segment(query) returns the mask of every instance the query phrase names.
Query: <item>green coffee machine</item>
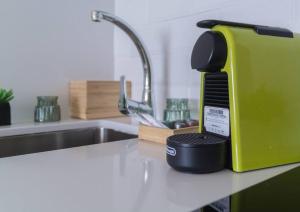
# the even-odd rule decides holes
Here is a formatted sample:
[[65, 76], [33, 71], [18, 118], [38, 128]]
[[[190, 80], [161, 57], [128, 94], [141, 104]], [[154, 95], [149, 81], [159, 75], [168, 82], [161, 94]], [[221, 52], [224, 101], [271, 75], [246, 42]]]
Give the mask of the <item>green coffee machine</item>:
[[212, 134], [228, 139], [227, 158], [228, 166], [237, 172], [241, 172], [299, 162], [300, 160], [300, 36], [286, 29], [280, 28], [213, 20], [206, 20], [198, 23], [198, 27], [210, 29], [200, 36], [195, 45], [192, 53], [191, 62], [192, 68], [201, 72], [200, 119], [200, 132]]

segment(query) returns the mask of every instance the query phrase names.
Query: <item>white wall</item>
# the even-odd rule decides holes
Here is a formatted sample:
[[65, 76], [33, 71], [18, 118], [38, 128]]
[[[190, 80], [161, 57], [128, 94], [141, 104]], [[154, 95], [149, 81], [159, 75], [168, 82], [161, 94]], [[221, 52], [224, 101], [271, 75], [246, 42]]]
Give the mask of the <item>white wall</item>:
[[[296, 0], [246, 0], [242, 1], [234, 0], [126, 0], [116, 0], [115, 5], [116, 14], [124, 19], [133, 26], [143, 39], [150, 52], [153, 66], [154, 88], [160, 118], [162, 118], [162, 113], [166, 97], [187, 97], [193, 100], [193, 108], [194, 114], [197, 114], [198, 107], [197, 104], [199, 98], [200, 86], [199, 73], [190, 67], [190, 57], [193, 46], [197, 39], [204, 30], [196, 27], [195, 25], [198, 21], [206, 19], [218, 19], [276, 26], [286, 27], [296, 31], [300, 29], [300, 2]], [[123, 32], [116, 30], [115, 37], [115, 78], [118, 79], [120, 75], [125, 74], [129, 80], [133, 80], [133, 96], [136, 100], [141, 98], [142, 84], [142, 69], [138, 54], [131, 42]]]
[[156, 104], [161, 119], [166, 97], [187, 97], [192, 99], [194, 114], [197, 114], [200, 87], [199, 73], [190, 69], [190, 56], [194, 43], [203, 31], [194, 25], [199, 21], [205, 19], [220, 19], [286, 27], [296, 31], [300, 30], [300, 2], [296, 0], [246, 0], [242, 1], [234, 0], [110, 0], [92, 0], [86, 1], [72, 0], [57, 0], [47, 1], [29, 0], [25, 1], [13, 0], [2, 0], [0, 4], [0, 87], [14, 88], [16, 98], [12, 102], [12, 108], [13, 122], [19, 122], [33, 120], [33, 112], [37, 95], [58, 95], [64, 119], [68, 117], [68, 81], [74, 79], [119, 79], [120, 75], [125, 74], [128, 79], [133, 81], [133, 97], [137, 100], [141, 98], [142, 86], [142, 69], [140, 59], [134, 45], [124, 33], [117, 29], [114, 34], [113, 26], [106, 22], [99, 24], [91, 23], [89, 14], [92, 9], [100, 9], [115, 13], [132, 25], [143, 39], [150, 53], [153, 67], [153, 79]]
[[114, 1], [108, 0], [91, 0], [87, 1], [75, 0], [1, 0], [0, 6], [0, 87], [13, 88], [15, 93], [15, 100], [12, 101], [12, 108], [13, 122], [20, 122], [33, 120], [33, 112], [36, 101], [36, 96], [41, 95], [58, 95], [64, 119], [68, 117], [68, 81], [74, 79], [113, 79], [113, 29], [112, 25], [108, 23], [97, 24], [90, 22], [90, 11], [94, 9], [100, 9], [112, 12], [114, 11]]

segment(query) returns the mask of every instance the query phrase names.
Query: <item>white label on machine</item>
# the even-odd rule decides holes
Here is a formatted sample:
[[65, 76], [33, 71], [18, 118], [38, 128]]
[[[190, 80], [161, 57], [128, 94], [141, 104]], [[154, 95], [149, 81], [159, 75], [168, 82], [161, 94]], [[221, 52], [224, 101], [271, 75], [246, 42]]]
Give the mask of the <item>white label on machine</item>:
[[229, 136], [230, 132], [229, 115], [229, 109], [225, 108], [214, 107], [210, 106], [205, 106], [204, 109], [204, 126], [206, 130], [206, 131], [214, 133], [225, 136]]

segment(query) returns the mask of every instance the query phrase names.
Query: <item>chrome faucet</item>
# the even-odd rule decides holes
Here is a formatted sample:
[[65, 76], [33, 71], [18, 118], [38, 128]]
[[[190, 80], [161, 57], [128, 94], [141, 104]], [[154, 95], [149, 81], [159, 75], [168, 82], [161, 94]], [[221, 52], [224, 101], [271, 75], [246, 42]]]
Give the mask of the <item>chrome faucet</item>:
[[151, 67], [148, 55], [144, 46], [141, 40], [130, 26], [124, 21], [118, 17], [109, 13], [101, 11], [92, 11], [91, 15], [92, 21], [96, 22], [100, 22], [101, 20], [105, 20], [110, 22], [116, 25], [126, 33], [131, 39], [134, 43], [139, 53], [140, 57], [142, 61], [144, 77], [144, 84], [142, 96], [142, 101], [140, 102], [129, 99], [127, 97], [125, 78], [124, 76], [121, 76], [120, 81], [120, 95], [118, 107], [120, 112], [126, 115], [132, 115], [134, 114], [146, 122], [144, 115], [150, 116], [154, 117], [154, 113], [152, 101], [151, 80]]

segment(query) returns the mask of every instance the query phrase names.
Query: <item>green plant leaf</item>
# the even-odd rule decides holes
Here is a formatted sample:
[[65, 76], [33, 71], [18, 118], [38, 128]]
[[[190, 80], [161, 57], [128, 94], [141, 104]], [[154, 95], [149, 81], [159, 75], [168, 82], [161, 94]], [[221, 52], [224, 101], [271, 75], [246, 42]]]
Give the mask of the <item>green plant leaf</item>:
[[10, 101], [14, 98], [13, 91], [12, 89], [8, 90], [1, 88], [0, 89], [0, 103], [6, 103]]

